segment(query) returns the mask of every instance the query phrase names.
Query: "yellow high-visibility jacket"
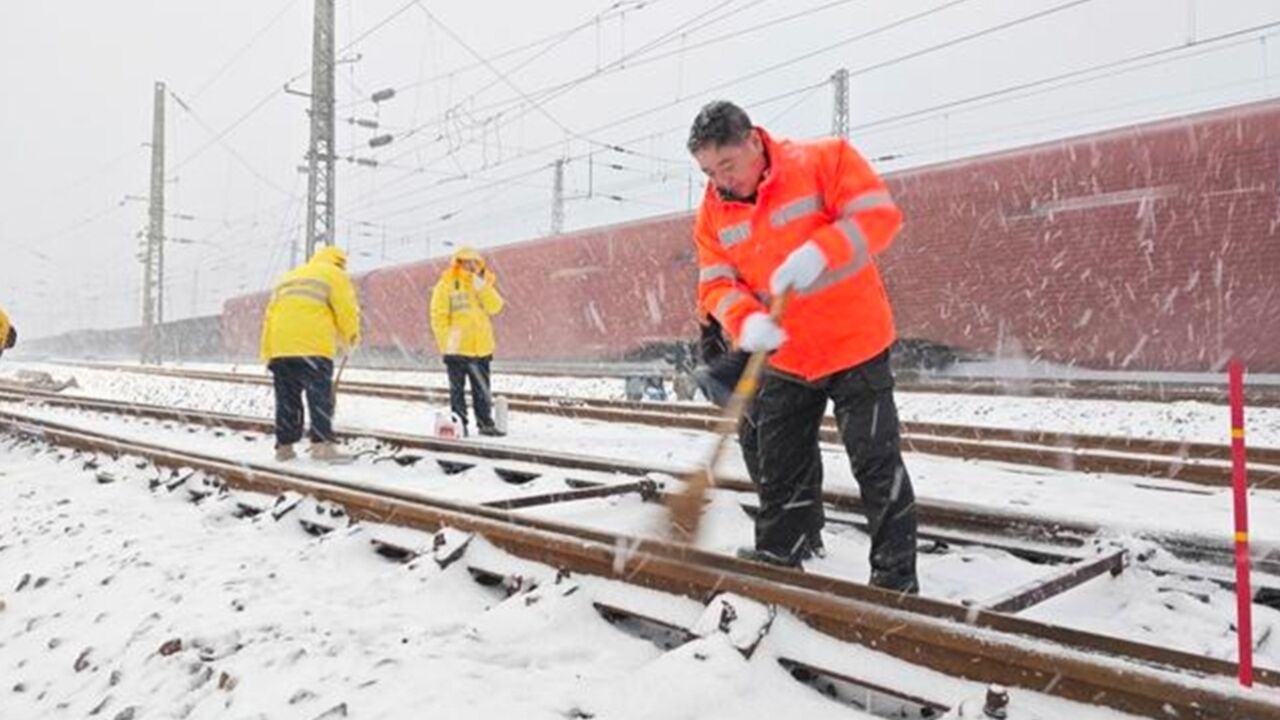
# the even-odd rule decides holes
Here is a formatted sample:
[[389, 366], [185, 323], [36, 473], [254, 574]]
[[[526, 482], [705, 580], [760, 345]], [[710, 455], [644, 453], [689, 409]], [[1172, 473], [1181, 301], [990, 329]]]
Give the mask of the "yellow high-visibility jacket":
[[340, 248], [324, 247], [317, 251], [310, 261], [286, 273], [276, 285], [264, 316], [260, 356], [264, 360], [287, 357], [323, 357], [332, 359], [339, 348], [348, 351], [358, 345], [360, 330], [360, 309], [355, 290], [345, 270], [346, 255]]
[[[430, 322], [439, 352], [443, 355], [454, 355], [470, 357], [485, 357], [494, 354], [495, 342], [490, 316], [498, 314], [504, 308], [504, 301], [496, 288], [496, 275], [485, 266], [479, 254], [468, 248], [460, 248], [453, 256], [451, 264], [434, 287], [430, 305]], [[463, 260], [474, 260], [480, 262], [480, 270], [473, 274], [462, 267]], [[477, 291], [474, 280], [478, 277], [483, 279], [483, 286]]]
[[8, 317], [2, 309], [0, 309], [0, 352], [3, 352], [6, 348], [9, 331], [12, 326], [11, 322]]

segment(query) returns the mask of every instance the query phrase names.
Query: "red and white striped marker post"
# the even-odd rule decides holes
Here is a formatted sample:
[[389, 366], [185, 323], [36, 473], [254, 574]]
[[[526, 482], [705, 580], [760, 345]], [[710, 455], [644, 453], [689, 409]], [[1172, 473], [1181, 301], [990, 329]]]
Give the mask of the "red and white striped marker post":
[[1237, 358], [1229, 362], [1229, 391], [1231, 422], [1231, 438], [1234, 505], [1238, 643], [1239, 665], [1239, 681], [1242, 686], [1251, 687], [1253, 671], [1252, 664], [1252, 637], [1251, 620], [1252, 600], [1248, 543], [1248, 524], [1243, 393], [1243, 366]]

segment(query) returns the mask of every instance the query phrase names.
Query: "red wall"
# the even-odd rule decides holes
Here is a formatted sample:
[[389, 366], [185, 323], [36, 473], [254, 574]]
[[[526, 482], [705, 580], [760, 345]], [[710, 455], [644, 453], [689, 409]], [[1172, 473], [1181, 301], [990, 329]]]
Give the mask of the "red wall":
[[1277, 182], [1280, 177], [1280, 104], [1270, 103], [1150, 125], [897, 174], [890, 182], [908, 217], [906, 229], [884, 262], [902, 333], [971, 349], [1016, 351], [1060, 361], [1107, 367], [1201, 369], [1216, 367], [1230, 352], [1240, 353], [1255, 370], [1280, 370], [1280, 338], [1274, 318], [1280, 311], [1280, 248], [1274, 232], [1280, 217]]
[[[1229, 353], [1239, 353], [1255, 371], [1280, 371], [1280, 289], [1280, 245], [1274, 232], [1280, 221], [1280, 103], [1263, 103], [892, 174], [888, 181], [907, 218], [904, 231], [881, 260], [902, 337], [929, 340], [967, 349], [1023, 355], [1099, 367], [1198, 370], [1216, 368]], [[678, 214], [510, 245], [487, 252], [509, 306], [495, 321], [500, 356], [509, 359], [610, 359], [646, 344], [693, 338], [694, 268], [689, 214]], [[375, 271], [357, 279], [366, 315], [366, 339], [370, 345], [432, 352], [426, 302], [444, 261], [417, 263]], [[228, 300], [222, 326], [228, 346], [243, 352], [256, 349], [263, 295]]]

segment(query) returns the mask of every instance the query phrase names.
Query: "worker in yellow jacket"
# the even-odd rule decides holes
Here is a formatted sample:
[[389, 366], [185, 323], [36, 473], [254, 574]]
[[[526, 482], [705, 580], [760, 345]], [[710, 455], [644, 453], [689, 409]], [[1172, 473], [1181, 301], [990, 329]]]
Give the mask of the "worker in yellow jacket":
[[494, 423], [490, 385], [490, 365], [495, 346], [491, 317], [502, 310], [504, 302], [496, 287], [496, 276], [477, 252], [470, 248], [460, 248], [454, 254], [450, 264], [434, 287], [430, 307], [431, 328], [449, 375], [451, 410], [462, 422], [465, 435], [467, 418], [465, 383], [470, 378], [477, 427], [481, 435], [495, 436], [504, 434]]
[[276, 285], [265, 312], [261, 344], [261, 356], [273, 374], [276, 405], [276, 460], [285, 461], [296, 458], [292, 445], [302, 438], [304, 424], [303, 395], [311, 416], [310, 457], [327, 462], [348, 462], [351, 458], [336, 450], [332, 421], [334, 407], [333, 360], [337, 351], [350, 352], [359, 342], [360, 310], [355, 290], [346, 272], [346, 254], [337, 247], [323, 247], [306, 263], [286, 273]]
[[8, 317], [2, 309], [0, 309], [0, 356], [4, 351], [13, 347], [16, 343], [17, 335], [16, 330]]

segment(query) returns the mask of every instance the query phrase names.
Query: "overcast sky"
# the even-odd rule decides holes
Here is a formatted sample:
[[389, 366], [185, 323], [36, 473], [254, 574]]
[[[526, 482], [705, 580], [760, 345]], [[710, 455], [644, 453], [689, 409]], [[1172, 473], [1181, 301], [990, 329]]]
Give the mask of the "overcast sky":
[[[702, 183], [682, 147], [687, 125], [701, 103], [721, 97], [737, 101], [774, 134], [812, 138], [832, 130], [832, 72], [850, 70], [852, 141], [884, 171], [1143, 120], [1272, 97], [1278, 89], [1270, 70], [1280, 68], [1280, 4], [1272, 0], [560, 0], [551, 2], [337, 0], [338, 80], [338, 146], [343, 157], [376, 159], [378, 168], [338, 163], [339, 244], [350, 249], [355, 272], [447, 252], [446, 241], [485, 247], [537, 237], [549, 230], [554, 161], [566, 159], [566, 230], [689, 209]], [[168, 246], [167, 318], [217, 313], [226, 297], [265, 288], [286, 268], [305, 219], [305, 176], [299, 173], [308, 141], [307, 100], [282, 90], [309, 88], [312, 0], [75, 0], [60, 3], [4, 1], [0, 15], [0, 300], [28, 338], [74, 328], [138, 324], [140, 307], [139, 231], [146, 226], [146, 204], [126, 197], [147, 195], [153, 83], [160, 79], [183, 104], [167, 103], [167, 235], [190, 242]], [[375, 106], [368, 96], [384, 87], [398, 90], [393, 99]], [[375, 151], [366, 141], [384, 131], [396, 139]], [[355, 126], [347, 119], [377, 120], [378, 131]]]

